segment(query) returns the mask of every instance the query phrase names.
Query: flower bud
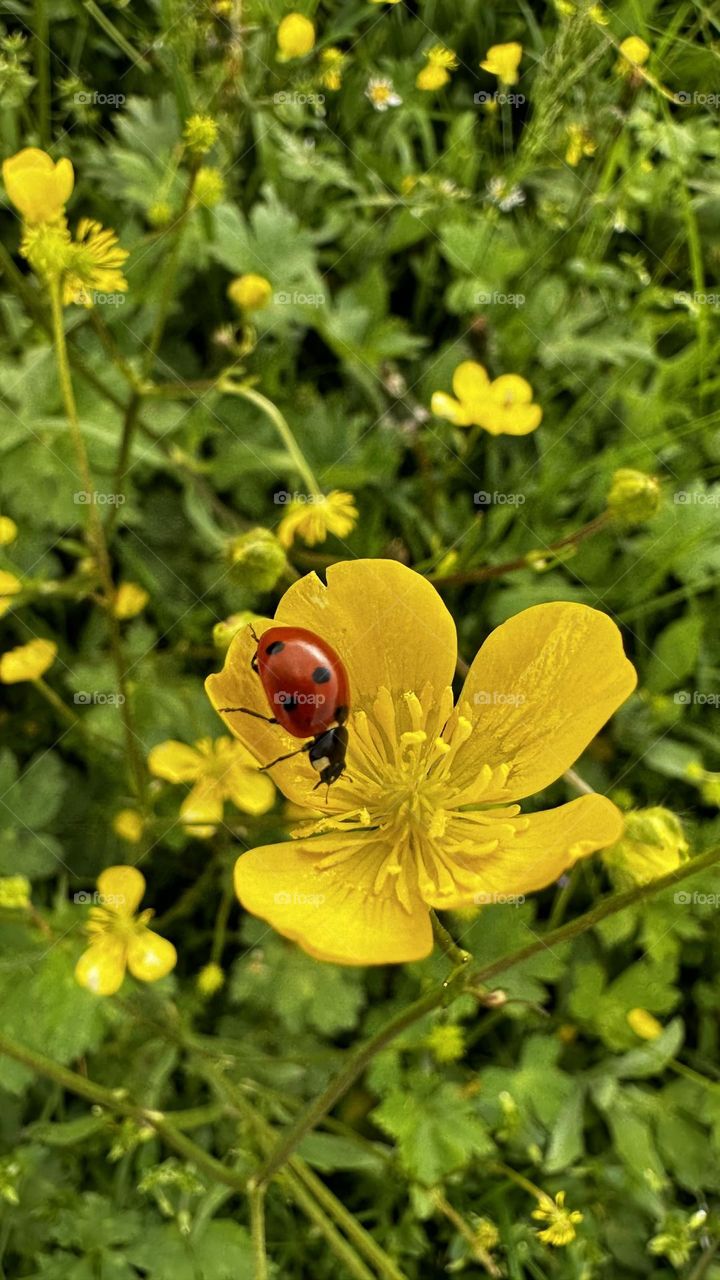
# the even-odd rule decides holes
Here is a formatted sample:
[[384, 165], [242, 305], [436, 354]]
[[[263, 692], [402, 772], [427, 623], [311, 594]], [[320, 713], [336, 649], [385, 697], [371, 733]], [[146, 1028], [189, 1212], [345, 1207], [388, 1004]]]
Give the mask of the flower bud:
[[0, 516], [0, 546], [7, 546], [12, 544], [15, 540], [18, 532], [16, 523], [10, 517], [4, 516]]
[[229, 547], [229, 554], [231, 562], [238, 572], [242, 585], [251, 591], [260, 592], [270, 591], [286, 571], [287, 563], [284, 550], [272, 531], [258, 527], [232, 540]]
[[30, 905], [31, 884], [29, 880], [23, 874], [6, 877], [0, 877], [0, 908], [9, 909], [23, 909]]
[[688, 857], [688, 847], [679, 818], [670, 810], [658, 806], [651, 808], [632, 811], [625, 816], [625, 831], [618, 843], [603, 851], [601, 856], [610, 873], [612, 879], [621, 887], [646, 884], [678, 868]]
[[221, 967], [217, 963], [211, 962], [204, 966], [197, 976], [196, 983], [197, 989], [202, 996], [209, 998], [218, 992], [224, 984], [225, 980], [225, 975]]
[[183, 135], [187, 148], [200, 156], [211, 150], [217, 139], [218, 133], [218, 126], [214, 119], [207, 115], [195, 114], [186, 121]]
[[257, 619], [258, 615], [251, 611], [241, 611], [230, 616], [214, 625], [212, 634], [214, 647], [221, 653], [226, 652], [235, 635]]
[[294, 12], [285, 16], [280, 23], [277, 31], [278, 61], [285, 61], [304, 56], [311, 52], [315, 44], [315, 29], [312, 21], [300, 13]]
[[647, 1010], [638, 1007], [629, 1011], [626, 1016], [627, 1023], [639, 1038], [650, 1041], [658, 1038], [661, 1034], [663, 1029], [661, 1023]]
[[249, 273], [238, 276], [228, 284], [227, 292], [228, 297], [238, 309], [245, 311], [259, 310], [264, 308], [271, 302], [273, 290], [271, 283], [263, 276], [253, 273]]
[[144, 826], [144, 822], [140, 813], [135, 810], [126, 808], [115, 814], [112, 824], [115, 835], [129, 843], [139, 843], [142, 837]]
[[614, 473], [607, 501], [607, 509], [614, 519], [628, 528], [644, 522], [656, 514], [661, 504], [661, 491], [659, 482], [656, 478], [640, 471], [628, 468], [621, 468]]

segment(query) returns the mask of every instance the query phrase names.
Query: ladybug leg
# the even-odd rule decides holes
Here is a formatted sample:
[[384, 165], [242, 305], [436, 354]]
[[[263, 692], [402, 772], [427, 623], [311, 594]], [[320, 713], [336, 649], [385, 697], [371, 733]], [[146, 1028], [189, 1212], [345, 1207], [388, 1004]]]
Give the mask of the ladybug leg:
[[275, 718], [266, 716], [256, 711], [242, 707], [228, 707], [219, 709], [219, 713], [222, 714], [237, 712], [241, 712], [248, 714], [269, 724], [275, 725], [279, 723]]
[[257, 657], [258, 656], [254, 655], [251, 660], [250, 666], [251, 666], [252, 671], [259, 675], [259, 670], [257, 662]]
[[309, 751], [315, 741], [312, 739], [294, 751], [280, 756], [265, 765], [261, 767], [259, 771], [265, 771], [271, 768], [277, 764], [293, 757], [300, 753]]

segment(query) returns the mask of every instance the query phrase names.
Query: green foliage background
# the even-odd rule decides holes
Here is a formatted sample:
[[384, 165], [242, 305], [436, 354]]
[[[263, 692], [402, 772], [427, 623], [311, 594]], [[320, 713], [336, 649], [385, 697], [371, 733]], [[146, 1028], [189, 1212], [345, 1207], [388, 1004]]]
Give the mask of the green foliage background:
[[[577, 767], [589, 784], [632, 805], [666, 804], [682, 816], [695, 855], [719, 840], [718, 808], [687, 774], [688, 764], [718, 770], [717, 706], [673, 696], [718, 690], [718, 269], [720, 265], [720, 23], [703, 0], [630, 0], [605, 8], [608, 25], [537, 2], [311, 3], [318, 51], [284, 65], [274, 55], [280, 0], [229, 4], [5, 0], [0, 86], [2, 156], [34, 144], [71, 157], [78, 177], [70, 217], [97, 216], [131, 251], [125, 304], [65, 313], [81, 422], [99, 490], [114, 491], [124, 420], [137, 417], [111, 543], [114, 573], [147, 589], [149, 607], [123, 628], [132, 709], [142, 753], [171, 736], [188, 742], [220, 732], [201, 683], [219, 665], [212, 625], [240, 609], [271, 611], [282, 588], [262, 594], [227, 560], [227, 540], [255, 524], [275, 528], [298, 478], [270, 423], [253, 406], [206, 388], [228, 361], [229, 279], [250, 270], [270, 278], [276, 298], [260, 313], [243, 369], [284, 412], [323, 487], [352, 490], [362, 515], [351, 537], [290, 555], [298, 573], [340, 557], [392, 555], [439, 579], [543, 551], [544, 561], [478, 584], [440, 585], [469, 659], [491, 626], [539, 600], [583, 600], [616, 618], [640, 675], [640, 688]], [[498, 977], [514, 1004], [486, 1011], [464, 995], [412, 1025], [384, 1050], [301, 1149], [306, 1208], [290, 1179], [267, 1192], [268, 1252], [275, 1277], [403, 1276], [410, 1280], [489, 1274], [456, 1221], [496, 1223], [495, 1265], [512, 1280], [720, 1276], [720, 1071], [718, 1064], [717, 872], [707, 871], [683, 885], [702, 900], [678, 905], [672, 887]], [[0, 1015], [4, 1034], [145, 1108], [179, 1112], [176, 1127], [242, 1179], [267, 1149], [268, 1132], [288, 1124], [368, 1035], [447, 974], [444, 957], [393, 971], [344, 970], [312, 961], [234, 906], [229, 874], [236, 854], [286, 831], [283, 805], [256, 822], [232, 810], [213, 841], [195, 839], [176, 822], [181, 790], [153, 784], [147, 897], [181, 957], [171, 978], [102, 1002], [73, 983], [87, 909], [75, 899], [107, 864], [136, 860], [111, 823], [133, 800], [117, 707], [72, 698], [115, 689], [105, 621], [88, 584], [82, 508], [41, 290], [17, 255], [19, 226], [8, 205], [2, 213], [0, 512], [18, 522], [18, 542], [0, 551], [0, 566], [23, 577], [23, 595], [0, 623], [2, 650], [43, 635], [60, 645], [47, 684], [82, 717], [81, 733], [30, 684], [1, 688], [0, 874], [32, 878], [34, 912], [0, 911]], [[162, 1142], [152, 1127], [95, 1104], [15, 1058], [0, 1058], [0, 1275], [54, 1280], [244, 1280], [254, 1268], [244, 1196]], [[469, 436], [428, 415], [430, 398], [466, 357], [529, 379], [545, 418], [526, 439]], [[599, 860], [590, 860], [565, 891], [551, 889], [517, 909], [497, 905], [452, 925], [480, 965], [519, 948], [564, 915], [578, 915], [610, 887]], [[611, 527], [553, 554], [548, 548], [601, 513], [615, 469], [637, 467], [662, 479], [664, 506], [645, 526]], [[179, 139], [194, 110], [216, 116], [221, 135], [210, 159], [224, 174], [225, 199], [189, 215], [181, 239], [174, 232], [187, 178]], [[532, 1198], [497, 1165], [517, 1171], [585, 1215], [574, 1244], [554, 1251], [536, 1239]], [[522, 42], [521, 104], [489, 110], [472, 97], [497, 86], [477, 65], [492, 42]], [[441, 40], [461, 61], [447, 90], [423, 95], [413, 84], [425, 49]], [[383, 1251], [357, 1271], [334, 1240], [343, 1204]], [[615, 75], [616, 43], [635, 32], [651, 45], [650, 82]], [[150, 375], [168, 394], [134, 396], [126, 374], [139, 375], [165, 298], [169, 321]], [[466, 1054], [443, 1066], [427, 1047], [432, 1026], [462, 1025]], [[333, 43], [348, 53], [341, 90], [322, 88], [319, 49]], [[369, 76], [391, 76], [403, 104], [379, 114], [364, 94]], [[216, 939], [227, 985], [209, 1000], [195, 986]], [[639, 1005], [666, 1024], [661, 1040], [642, 1046], [625, 1019]], [[574, 169], [564, 161], [571, 122], [589, 130], [597, 149]], [[497, 184], [525, 198], [503, 212]], [[551, 804], [572, 794], [562, 782], [537, 801]], [[478, 491], [514, 497], [477, 507]], [[159, 203], [170, 205], [169, 224], [156, 226]], [[678, 1247], [650, 1252], [659, 1235]]]

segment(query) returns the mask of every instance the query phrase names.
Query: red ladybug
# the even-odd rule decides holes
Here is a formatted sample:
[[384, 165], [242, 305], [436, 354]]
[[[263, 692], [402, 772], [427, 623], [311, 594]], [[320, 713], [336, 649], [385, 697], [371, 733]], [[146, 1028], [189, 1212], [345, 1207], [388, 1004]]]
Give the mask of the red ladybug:
[[307, 752], [310, 763], [320, 776], [316, 786], [336, 782], [344, 771], [348, 741], [346, 723], [349, 712], [349, 688], [347, 675], [341, 660], [333, 648], [319, 636], [305, 628], [276, 626], [266, 631], [257, 642], [257, 649], [250, 665], [258, 674], [273, 714], [270, 718], [247, 708], [222, 708], [222, 713], [244, 712], [272, 724], [279, 724], [293, 737], [311, 739], [297, 750], [283, 755], [263, 766], [264, 770], [301, 752]]

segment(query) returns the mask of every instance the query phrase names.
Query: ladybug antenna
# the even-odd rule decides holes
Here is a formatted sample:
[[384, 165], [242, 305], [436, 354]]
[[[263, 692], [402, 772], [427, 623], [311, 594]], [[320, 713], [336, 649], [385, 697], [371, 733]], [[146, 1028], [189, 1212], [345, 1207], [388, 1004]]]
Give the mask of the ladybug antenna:
[[256, 644], [260, 643], [259, 642], [257, 635], [254, 628], [252, 622], [249, 626], [249, 630], [252, 637]]

